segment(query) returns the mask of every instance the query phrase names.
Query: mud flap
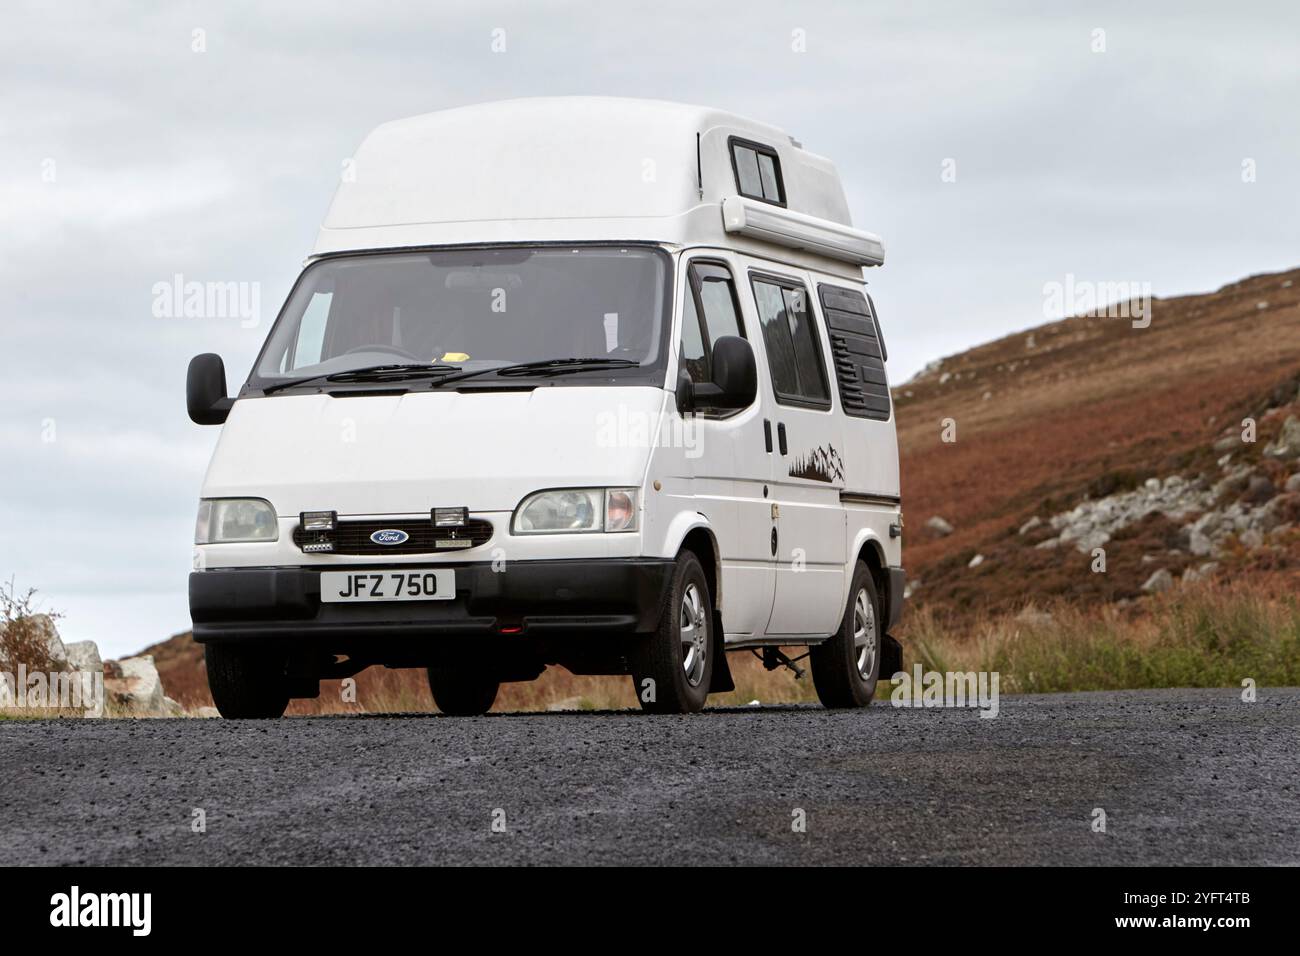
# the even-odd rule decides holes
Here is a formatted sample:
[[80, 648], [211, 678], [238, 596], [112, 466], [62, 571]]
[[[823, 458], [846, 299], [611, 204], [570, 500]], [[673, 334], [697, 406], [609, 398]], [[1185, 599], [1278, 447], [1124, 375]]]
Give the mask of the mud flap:
[[721, 693], [731, 691], [735, 689], [734, 681], [729, 669], [728, 656], [724, 649], [724, 643], [721, 613], [715, 610], [713, 615], [714, 619], [713, 634], [714, 632], [713, 650], [714, 656], [709, 693]]
[[903, 657], [901, 643], [893, 636], [885, 635], [882, 647], [882, 656], [879, 676], [881, 680], [889, 681], [894, 674], [903, 670]]

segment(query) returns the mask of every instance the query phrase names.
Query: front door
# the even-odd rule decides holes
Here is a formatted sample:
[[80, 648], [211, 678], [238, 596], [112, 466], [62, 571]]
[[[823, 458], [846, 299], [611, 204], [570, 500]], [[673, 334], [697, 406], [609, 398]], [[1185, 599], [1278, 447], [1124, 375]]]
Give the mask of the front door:
[[[690, 461], [696, 507], [708, 518], [720, 550], [723, 631], [727, 640], [739, 641], [764, 635], [773, 601], [775, 581], [770, 492], [770, 457], [766, 449], [764, 400], [760, 397], [748, 409], [700, 412], [691, 422], [698, 453]], [[726, 259], [710, 255], [693, 257], [686, 263], [683, 287], [679, 368], [686, 370], [697, 384], [712, 381], [712, 344], [723, 335], [738, 335], [754, 341], [743, 319], [732, 271]]]

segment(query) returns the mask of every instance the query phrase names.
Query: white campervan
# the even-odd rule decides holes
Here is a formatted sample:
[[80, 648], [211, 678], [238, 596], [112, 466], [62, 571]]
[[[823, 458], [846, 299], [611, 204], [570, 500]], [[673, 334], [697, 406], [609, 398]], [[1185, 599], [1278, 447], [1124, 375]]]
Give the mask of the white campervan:
[[890, 632], [903, 607], [898, 454], [881, 331], [861, 270], [884, 261], [881, 240], [853, 227], [836, 168], [777, 129], [716, 110], [653, 101], [561, 97], [485, 104], [386, 123], [366, 137], [332, 203], [314, 248], [237, 397], [228, 399], [222, 359], [202, 354], [190, 363], [187, 402], [195, 423], [225, 424], [203, 484], [189, 594], [195, 639], [205, 644], [211, 694], [224, 717], [278, 717], [293, 697], [317, 697], [320, 679], [347, 677], [371, 665], [426, 668], [434, 700], [446, 714], [483, 714], [503, 681], [532, 681], [553, 663], [579, 674], [629, 674], [647, 711], [699, 711], [709, 693], [733, 688], [725, 651], [757, 649], [769, 667], [793, 665], [780, 648], [808, 645], [815, 690], [828, 707], [863, 706], [901, 661]]

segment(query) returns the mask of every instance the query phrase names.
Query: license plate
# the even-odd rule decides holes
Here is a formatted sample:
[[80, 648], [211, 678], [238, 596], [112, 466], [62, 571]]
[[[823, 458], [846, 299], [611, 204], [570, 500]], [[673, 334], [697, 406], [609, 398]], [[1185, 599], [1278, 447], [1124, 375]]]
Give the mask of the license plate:
[[452, 600], [455, 596], [454, 571], [450, 569], [413, 569], [397, 571], [389, 570], [373, 572], [323, 572], [320, 577], [322, 603], [389, 601]]

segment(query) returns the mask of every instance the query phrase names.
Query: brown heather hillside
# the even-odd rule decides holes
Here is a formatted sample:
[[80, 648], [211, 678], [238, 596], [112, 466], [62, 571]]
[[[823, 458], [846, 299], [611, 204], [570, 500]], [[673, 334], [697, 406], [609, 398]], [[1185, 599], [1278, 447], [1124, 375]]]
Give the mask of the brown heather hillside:
[[[1253, 461], [1279, 491], [1298, 462], [1267, 459], [1263, 451], [1288, 416], [1300, 413], [1300, 271], [1251, 277], [1211, 293], [1153, 301], [1151, 326], [1136, 330], [1127, 318], [1075, 317], [1012, 335], [942, 361], [895, 390], [902, 462], [906, 565], [917, 586], [912, 603], [958, 614], [979, 609], [1005, 610], [1058, 597], [1087, 601], [1135, 598], [1151, 573], [1163, 566], [1175, 573], [1211, 558], [1189, 554], [1179, 522], [1155, 514], [1123, 530], [1106, 543], [1107, 573], [1090, 573], [1091, 556], [1068, 546], [1045, 551], [1031, 546], [1050, 534], [1043, 527], [1022, 536], [1016, 531], [1035, 515], [1044, 521], [1090, 497], [1095, 499], [1175, 474], [1213, 486], [1222, 478], [1221, 455], [1232, 453], [1228, 468]], [[1284, 557], [1244, 554], [1222, 557], [1220, 573], [1294, 572], [1299, 557], [1292, 539]], [[946, 538], [927, 532], [924, 522], [938, 514], [955, 527]], [[1256, 443], [1241, 443], [1241, 423], [1248, 415], [1259, 421]], [[956, 442], [941, 442], [941, 421], [950, 418], [956, 422]], [[966, 567], [977, 553], [985, 558], [976, 568]]]
[[[906, 522], [904, 553], [910, 580], [916, 583], [902, 637], [931, 646], [936, 625], [958, 646], [989, 615], [1015, 616], [1027, 606], [1070, 604], [1088, 614], [1116, 606], [1149, 631], [1177, 605], [1176, 590], [1155, 602], [1142, 588], [1155, 571], [1201, 578], [1200, 591], [1245, 584], [1264, 594], [1289, 595], [1300, 591], [1300, 493], [1284, 487], [1300, 466], [1298, 457], [1266, 454], [1290, 415], [1300, 417], [1300, 274], [1300, 270], [1245, 279], [1212, 293], [1154, 301], [1150, 327], [1136, 330], [1127, 318], [1078, 317], [1044, 325], [947, 358], [895, 390]], [[1043, 545], [1061, 532], [1049, 520], [1087, 501], [1094, 503], [1173, 476], [1186, 481], [1159, 493], [1187, 504], [1174, 518], [1155, 510], [1114, 529], [1105, 543], [1106, 573], [1093, 573], [1091, 549]], [[626, 678], [578, 678], [552, 667], [540, 681], [504, 686], [496, 709], [542, 709], [558, 700], [585, 706], [636, 706]], [[190, 707], [209, 704], [201, 649], [184, 633], [151, 648], [168, 694]], [[430, 709], [422, 672], [371, 669], [357, 678], [362, 709]], [[739, 690], [718, 704], [811, 699], [810, 682], [766, 673], [747, 655], [732, 655]], [[1200, 515], [1225, 511], [1249, 517], [1251, 530], [1240, 533], [1221, 521], [1212, 554], [1188, 532]], [[289, 713], [355, 710], [338, 704], [338, 682], [325, 682], [320, 701], [295, 701]], [[927, 532], [926, 521], [937, 514], [955, 528], [947, 537]], [[1259, 422], [1256, 443], [1241, 443], [1241, 422], [1248, 416]], [[956, 422], [956, 442], [940, 441], [943, 420]], [[1044, 523], [1022, 535], [1018, 530], [1034, 516]]]

